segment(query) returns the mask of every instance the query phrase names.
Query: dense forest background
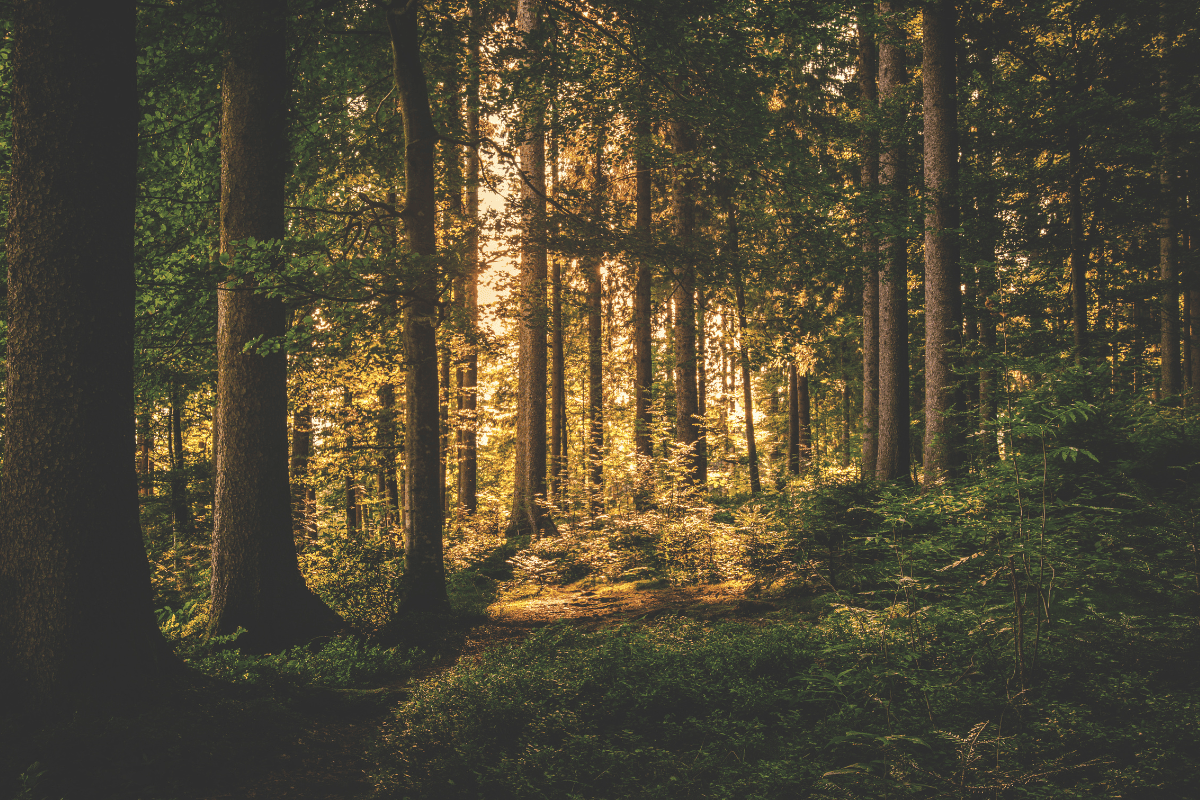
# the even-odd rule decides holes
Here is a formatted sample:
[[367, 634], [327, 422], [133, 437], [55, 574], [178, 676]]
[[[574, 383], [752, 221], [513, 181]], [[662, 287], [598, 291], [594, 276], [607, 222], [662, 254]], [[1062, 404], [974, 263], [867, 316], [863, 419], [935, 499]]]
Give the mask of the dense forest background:
[[[58, 150], [33, 148], [39, 80], [85, 86], [78, 63], [55, 72], [31, 53], [69, 51], [52, 3], [21, 2], [5, 12], [0, 82], [14, 102], [0, 124], [8, 267], [0, 452], [4, 464], [0, 676], [12, 688], [0, 789], [20, 797], [91, 796], [83, 764], [112, 796], [197, 797], [254, 770], [248, 764], [316, 700], [378, 714], [368, 789], [387, 797], [884, 797], [1193, 797], [1199, 776], [1200, 426], [1199, 9], [1190, 2], [866, 3], [625, 0], [164, 2], [123, 6], [137, 40], [77, 46], [136, 73], [137, 125], [83, 142], [108, 112], [75, 99]], [[597, 630], [556, 627], [450, 667], [457, 635], [554, 599], [665, 594], [709, 585], [738, 598], [721, 613], [643, 614]], [[89, 147], [131, 148], [136, 137], [136, 203], [128, 220], [109, 178], [81, 184], [65, 226], [27, 222], [41, 194], [36, 161]], [[109, 381], [35, 393], [28, 379], [59, 345], [46, 330], [127, 306], [132, 341], [92, 336], [97, 352], [132, 350], [132, 366], [98, 364]], [[75, 224], [133, 236], [110, 260], [122, 284], [58, 305], [33, 241], [69, 240]], [[130, 390], [107, 418], [55, 398]], [[90, 446], [88, 467], [71, 480], [49, 468]], [[149, 575], [129, 547], [134, 499]], [[61, 711], [101, 705], [100, 722], [67, 722]], [[225, 743], [164, 749], [162, 733]]]

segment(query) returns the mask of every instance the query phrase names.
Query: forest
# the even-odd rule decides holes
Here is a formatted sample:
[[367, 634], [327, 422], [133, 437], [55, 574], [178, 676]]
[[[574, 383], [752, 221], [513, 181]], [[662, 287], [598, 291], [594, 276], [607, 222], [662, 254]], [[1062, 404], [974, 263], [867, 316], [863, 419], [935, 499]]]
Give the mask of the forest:
[[1200, 164], [1200, 6], [1186, 0], [877, 0], [16, 0], [0, 8], [0, 198], [5, 210], [0, 407], [0, 799], [27, 800], [258, 798], [1194, 798], [1200, 795]]

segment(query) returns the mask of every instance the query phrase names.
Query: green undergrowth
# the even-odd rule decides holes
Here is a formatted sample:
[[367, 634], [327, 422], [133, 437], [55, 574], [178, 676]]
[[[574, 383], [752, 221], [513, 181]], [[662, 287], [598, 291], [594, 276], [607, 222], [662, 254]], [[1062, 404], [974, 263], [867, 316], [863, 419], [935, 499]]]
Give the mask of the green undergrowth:
[[1199, 654], [1194, 621], [1176, 617], [1150, 621], [1096, 614], [1042, 641], [1043, 671], [1026, 691], [1018, 690], [1002, 624], [985, 609], [865, 608], [832, 603], [819, 625], [778, 621], [756, 627], [732, 622], [708, 626], [680, 619], [586, 634], [561, 626], [425, 682], [399, 707], [380, 741], [379, 797], [418, 798], [895, 797], [1191, 797], [1200, 767], [1200, 687], [1182, 657]]

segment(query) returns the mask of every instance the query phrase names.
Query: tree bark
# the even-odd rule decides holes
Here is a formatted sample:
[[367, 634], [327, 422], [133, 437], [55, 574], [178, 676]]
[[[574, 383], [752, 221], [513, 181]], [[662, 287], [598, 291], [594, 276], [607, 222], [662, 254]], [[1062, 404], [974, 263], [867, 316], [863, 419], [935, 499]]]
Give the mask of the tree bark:
[[[864, 281], [862, 322], [863, 394], [861, 447], [862, 471], [863, 476], [875, 476], [878, 448], [879, 378], [879, 241], [869, 213], [862, 225], [862, 244]], [[878, 55], [873, 35], [863, 17], [870, 16], [872, 4], [862, 6], [858, 28], [858, 78], [860, 87], [861, 111], [864, 117], [875, 113], [878, 105], [877, 77], [878, 73]], [[860, 187], [868, 203], [873, 203], [879, 180], [878, 136], [868, 123], [868, 132], [863, 134], [860, 146]]]
[[185, 453], [183, 447], [182, 412], [186, 397], [181, 387], [177, 385], [172, 387], [170, 417], [172, 442], [173, 446], [170, 483], [173, 530], [176, 540], [189, 540], [195, 535], [195, 523], [188, 494]]
[[353, 540], [360, 527], [360, 519], [358, 489], [354, 471], [356, 441], [353, 432], [353, 415], [352, 394], [348, 388], [343, 388], [343, 420], [344, 446], [343, 459], [345, 472], [344, 477], [344, 521], [347, 538]]
[[957, 474], [961, 450], [960, 421], [954, 370], [955, 350], [961, 345], [962, 325], [961, 280], [957, 234], [959, 219], [957, 176], [957, 129], [955, 41], [956, 13], [954, 0], [936, 0], [922, 8], [922, 77], [924, 104], [925, 254], [925, 386], [924, 487], [934, 487]]
[[405, 493], [405, 573], [400, 612], [445, 612], [450, 609], [445, 583], [442, 536], [443, 514], [439, 482], [439, 389], [437, 336], [437, 257], [435, 179], [435, 144], [437, 140], [419, 47], [419, 3], [396, 3], [388, 8], [387, 19], [393, 53], [393, 72], [404, 122], [405, 207], [402, 214], [409, 249], [420, 268], [404, 307], [404, 350], [406, 358]]
[[748, 344], [746, 340], [747, 330], [747, 321], [745, 307], [744, 279], [739, 258], [740, 238], [736, 215], [736, 203], [731, 199], [727, 206], [727, 240], [726, 245], [733, 268], [735, 280], [735, 295], [738, 317], [739, 358], [742, 378], [746, 444], [751, 494], [761, 493], [761, 486], [754, 426], [754, 407]]
[[[518, 383], [513, 505], [507, 533], [510, 537], [543, 535], [556, 530], [545, 507], [547, 442], [546, 417], [547, 366], [546, 362], [547, 326], [546, 289], [547, 268], [545, 171], [544, 108], [540, 99], [530, 99], [524, 111], [524, 139], [519, 147], [523, 224], [519, 286], [520, 319], [518, 333]], [[527, 59], [533, 64], [541, 57], [536, 51], [537, 33], [541, 25], [540, 0], [517, 0], [517, 26], [524, 38]]]
[[[653, 268], [649, 256], [644, 253], [638, 256], [634, 304], [635, 374], [635, 448], [638, 458], [638, 504], [645, 507], [652, 492], [653, 473], [652, 468], [653, 444], [651, 436], [652, 417], [651, 412], [653, 377], [652, 348], [652, 292]], [[648, 114], [644, 109], [636, 122], [637, 148], [635, 156], [635, 229], [641, 245], [648, 248], [652, 241], [652, 187], [653, 175], [649, 151], [651, 134]]]
[[879, 95], [888, 119], [886, 142], [880, 157], [880, 183], [887, 195], [887, 213], [894, 232], [880, 240], [881, 266], [879, 276], [879, 416], [876, 479], [909, 481], [909, 392], [907, 294], [907, 242], [904, 232], [906, 227], [907, 175], [906, 109], [903, 104], [902, 87], [906, 80], [904, 29], [895, 15], [900, 7], [899, 3], [882, 2], [880, 6], [881, 13], [888, 16], [888, 32], [880, 48]]
[[[603, 394], [602, 289], [601, 276], [602, 254], [592, 253], [582, 259], [587, 278], [588, 350], [588, 488], [590, 510], [593, 515], [603, 514], [604, 509], [603, 456], [604, 440]], [[603, 205], [607, 187], [607, 176], [604, 169], [605, 127], [602, 123], [596, 126], [597, 138], [592, 183], [592, 217], [595, 224], [602, 224]]]
[[799, 471], [803, 472], [808, 470], [812, 463], [813, 451], [812, 412], [810, 390], [810, 377], [806, 374], [797, 376], [798, 435], [798, 457]]
[[124, 703], [142, 694], [174, 660], [152, 617], [150, 578], [139, 524], [136, 475], [128, 455], [134, 423], [133, 363], [134, 274], [133, 229], [136, 182], [137, 96], [135, 74], [135, 12], [133, 2], [75, 5], [27, 0], [13, 7], [11, 183], [7, 262], [7, 419], [0, 503], [0, 706], [9, 711], [43, 711], [105, 701]]
[[697, 395], [696, 400], [698, 436], [696, 448], [696, 457], [697, 481], [702, 485], [707, 483], [708, 467], [707, 375], [707, 296], [704, 288], [699, 288], [696, 293], [696, 375]]
[[798, 370], [795, 362], [791, 361], [788, 365], [788, 454], [787, 458], [788, 470], [792, 475], [796, 476], [800, 475], [800, 430], [799, 383]]
[[[242, 350], [251, 339], [279, 337], [287, 330], [283, 301], [256, 292], [253, 282], [228, 279], [218, 292], [217, 407], [214, 422], [217, 453], [209, 635], [224, 635], [245, 627], [242, 647], [251, 650], [275, 650], [333, 632], [342, 626], [341, 619], [307, 588], [298, 568], [292, 525], [288, 464], [286, 359], [282, 351], [264, 355]], [[284, 238], [284, 197], [287, 166], [286, 119], [288, 88], [285, 35], [286, 1], [256, 0], [223, 5], [228, 46], [222, 79], [221, 257], [236, 263], [249, 237], [262, 242]]]
[[293, 413], [292, 446], [290, 460], [290, 476], [291, 494], [294, 524], [302, 530], [308, 538], [313, 538], [315, 534], [311, 509], [308, 502], [308, 470], [312, 444], [312, 406], [306, 406]]
[[391, 383], [383, 383], [377, 389], [377, 399], [379, 406], [379, 415], [376, 434], [379, 453], [379, 495], [385, 502], [384, 529], [389, 530], [399, 524], [400, 507], [396, 468], [397, 457], [396, 434], [395, 390]]
[[[478, 340], [479, 330], [478, 285], [480, 267], [479, 210], [480, 156], [475, 146], [466, 150], [467, 165], [466, 180], [466, 223], [469, 227], [464, 273], [462, 282], [467, 330], [464, 364], [459, 373], [459, 451], [458, 506], [472, 516], [477, 510], [477, 426]], [[477, 142], [480, 132], [480, 52], [481, 20], [478, 0], [469, 0], [470, 21], [468, 31], [468, 74], [466, 103], [467, 141]]]
[[1160, 61], [1160, 91], [1161, 115], [1164, 126], [1161, 143], [1160, 170], [1159, 277], [1161, 283], [1160, 308], [1161, 395], [1174, 401], [1182, 392], [1182, 379], [1180, 361], [1180, 340], [1177, 238], [1177, 196], [1175, 173], [1177, 166], [1174, 137], [1169, 127], [1174, 105], [1170, 63], [1173, 32], [1164, 12], [1162, 18]]
[[697, 423], [697, 380], [695, 292], [696, 284], [695, 265], [691, 251], [695, 225], [695, 181], [691, 174], [692, 167], [687, 162], [696, 144], [689, 124], [681, 120], [672, 120], [669, 125], [671, 150], [676, 160], [675, 174], [672, 186], [672, 201], [676, 242], [680, 252], [675, 268], [675, 324], [674, 337], [676, 428], [676, 444], [683, 449], [685, 462], [684, 477], [686, 482], [693, 485], [699, 482], [699, 427]]

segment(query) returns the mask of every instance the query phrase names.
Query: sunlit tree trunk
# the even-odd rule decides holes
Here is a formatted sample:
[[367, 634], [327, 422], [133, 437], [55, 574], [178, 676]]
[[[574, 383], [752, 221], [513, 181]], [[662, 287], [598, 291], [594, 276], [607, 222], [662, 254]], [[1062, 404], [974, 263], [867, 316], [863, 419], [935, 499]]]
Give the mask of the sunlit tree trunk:
[[674, 337], [676, 428], [676, 444], [686, 450], [685, 480], [692, 485], [700, 481], [698, 454], [697, 393], [696, 320], [695, 296], [696, 280], [695, 263], [691, 252], [695, 225], [695, 179], [691, 176], [692, 165], [688, 163], [695, 145], [693, 133], [686, 121], [672, 120], [669, 125], [671, 151], [676, 160], [675, 174], [672, 186], [672, 207], [675, 237], [680, 253], [675, 268], [674, 306], [676, 315]]
[[134, 429], [134, 220], [137, 125], [134, 3], [72, 4], [26, 0], [10, 5], [12, 129], [7, 249], [7, 379], [5, 443], [0, 503], [0, 706], [8, 714], [32, 710], [40, 723], [49, 708], [110, 701], [122, 704], [147, 691], [167, 665], [175, 663], [151, 614], [151, 585], [139, 523], [136, 478], [129, 447]]
[[[635, 450], [639, 459], [637, 503], [644, 508], [652, 491], [653, 469], [650, 460], [653, 455], [651, 406], [653, 378], [652, 347], [652, 283], [653, 267], [647, 253], [638, 255], [634, 304], [635, 386]], [[650, 127], [647, 112], [643, 110], [637, 120], [637, 149], [635, 155], [635, 228], [641, 246], [649, 248], [652, 238], [652, 170], [649, 153], [650, 141]]]
[[798, 368], [793, 360], [788, 362], [788, 452], [787, 457], [788, 471], [793, 475], [799, 475], [801, 462], [800, 447], [800, 409]]
[[798, 463], [800, 473], [808, 470], [812, 464], [813, 452], [812, 409], [810, 390], [810, 379], [808, 375], [797, 375], [798, 442]]
[[[341, 628], [341, 619], [307, 588], [298, 567], [293, 536], [288, 461], [286, 354], [282, 351], [261, 355], [243, 350], [250, 340], [282, 336], [287, 328], [284, 301], [259, 293], [252, 283], [228, 279], [218, 293], [217, 363], [217, 405], [214, 421], [217, 452], [209, 635], [224, 635], [244, 627], [243, 648], [269, 650], [305, 641]], [[285, 37], [287, 8], [284, 0], [224, 3], [227, 50], [222, 80], [220, 245], [223, 258], [235, 263], [246, 252], [245, 240], [279, 241], [285, 236], [284, 201], [287, 166], [286, 123], [288, 84]]]
[[696, 448], [696, 459], [697, 481], [702, 484], [707, 484], [708, 470], [707, 374], [707, 294], [702, 287], [696, 294], [697, 309], [696, 324], [696, 364], [698, 437]]
[[195, 522], [192, 514], [188, 491], [186, 472], [186, 463], [183, 442], [182, 410], [187, 397], [181, 386], [174, 385], [171, 392], [170, 420], [172, 443], [172, 454], [170, 492], [174, 535], [177, 541], [190, 539], [195, 534]]
[[419, 47], [420, 35], [418, 15], [421, 3], [396, 2], [387, 9], [387, 20], [393, 52], [393, 72], [404, 123], [405, 206], [402, 215], [409, 249], [421, 268], [404, 303], [405, 402], [405, 573], [401, 612], [448, 611], [442, 540], [443, 508], [439, 482], [439, 405], [438, 354], [436, 333], [438, 272], [436, 265], [435, 144], [437, 140]]
[[741, 263], [739, 259], [740, 239], [736, 213], [736, 202], [730, 198], [727, 204], [727, 228], [726, 249], [728, 253], [729, 262], [733, 265], [738, 322], [739, 358], [743, 388], [743, 402], [745, 421], [745, 433], [751, 494], [761, 493], [761, 486], [754, 426], [754, 405], [748, 344], [747, 339], [747, 320], [745, 306], [744, 277]]
[[904, 28], [896, 15], [900, 4], [884, 2], [880, 6], [881, 14], [888, 16], [887, 33], [880, 47], [879, 76], [879, 96], [888, 120], [886, 138], [880, 157], [880, 183], [887, 196], [887, 214], [898, 231], [880, 240], [879, 303], [879, 415], [876, 478], [880, 480], [909, 480], [909, 394], [907, 299], [907, 240], [902, 231], [906, 224], [907, 190], [907, 130], [902, 88], [906, 80]]
[[[479, 211], [480, 156], [476, 145], [466, 150], [466, 223], [469, 227], [462, 280], [466, 328], [466, 349], [458, 376], [459, 394], [459, 449], [458, 506], [471, 515], [477, 511], [477, 417], [478, 350], [477, 343], [479, 328], [478, 287], [480, 258]], [[482, 22], [478, 0], [469, 0], [470, 20], [467, 35], [468, 50], [466, 103], [467, 141], [477, 143], [480, 133], [480, 39]]]
[[[587, 465], [589, 504], [593, 514], [602, 514], [604, 509], [603, 461], [604, 435], [603, 402], [602, 284], [601, 279], [602, 255], [593, 252], [582, 259], [582, 265], [586, 274], [587, 286], [586, 292], [588, 340], [588, 444]], [[601, 224], [604, 200], [607, 189], [607, 177], [604, 169], [605, 127], [603, 123], [596, 126], [597, 134], [595, 158], [592, 179], [592, 217], [595, 224]]]

